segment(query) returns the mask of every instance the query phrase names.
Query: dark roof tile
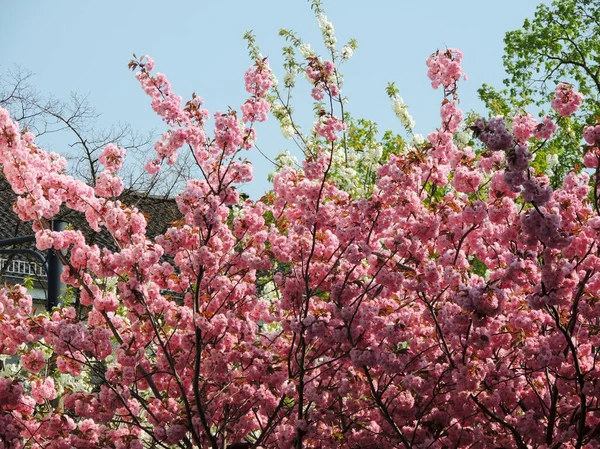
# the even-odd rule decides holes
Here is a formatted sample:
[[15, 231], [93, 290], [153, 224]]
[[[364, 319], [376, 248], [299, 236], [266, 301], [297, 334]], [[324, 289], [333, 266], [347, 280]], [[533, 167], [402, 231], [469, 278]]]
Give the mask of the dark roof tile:
[[[174, 199], [169, 199], [154, 197], [131, 191], [125, 191], [118, 199], [124, 204], [137, 207], [145, 216], [148, 223], [147, 232], [148, 237], [152, 238], [166, 231], [172, 222], [182, 218]], [[31, 223], [22, 222], [15, 213], [12, 206], [16, 199], [16, 196], [5, 177], [0, 174], [0, 239], [6, 239], [19, 236], [29, 235], [33, 233]], [[82, 231], [88, 244], [96, 244], [101, 247], [105, 247], [115, 250], [113, 239], [105, 229], [99, 232], [93, 230], [88, 224], [83, 213], [64, 208], [57, 217], [70, 223], [74, 228]]]

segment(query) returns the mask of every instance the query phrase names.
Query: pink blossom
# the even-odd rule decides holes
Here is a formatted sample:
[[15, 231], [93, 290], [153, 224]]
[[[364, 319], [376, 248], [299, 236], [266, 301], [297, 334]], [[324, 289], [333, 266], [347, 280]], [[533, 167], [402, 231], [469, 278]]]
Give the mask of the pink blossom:
[[14, 409], [19, 403], [22, 399], [23, 391], [23, 387], [21, 383], [15, 380], [13, 380], [7, 377], [0, 377], [0, 405], [6, 410]]
[[516, 140], [522, 143], [534, 135], [535, 131], [538, 126], [537, 120], [530, 114], [520, 115], [521, 114], [514, 116], [513, 123], [513, 133]]
[[460, 66], [463, 55], [460, 50], [449, 48], [444, 51], [438, 51], [434, 53], [427, 59], [428, 75], [432, 83], [433, 88], [437, 89], [440, 84], [447, 90], [451, 90], [456, 87], [456, 83], [460, 78], [465, 76]]
[[451, 183], [457, 191], [462, 192], [475, 192], [477, 189], [483, 178], [480, 172], [473, 171], [463, 166], [459, 166], [454, 173], [454, 176]]
[[262, 98], [258, 99], [252, 98], [242, 105], [241, 108], [243, 115], [242, 122], [251, 122], [255, 121], [260, 122], [267, 120], [267, 114], [270, 109], [270, 104], [266, 100]]
[[149, 174], [153, 175], [157, 173], [160, 169], [161, 164], [161, 160], [159, 159], [154, 159], [152, 160], [148, 160], [145, 165], [145, 169]]
[[600, 162], [600, 152], [597, 147], [593, 147], [587, 149], [584, 154], [583, 161], [585, 167], [589, 168], [594, 169], [598, 167]]
[[589, 145], [594, 146], [600, 146], [600, 124], [597, 124], [593, 126], [585, 126], [583, 132], [584, 130], [584, 138]]
[[113, 144], [108, 144], [102, 151], [99, 156], [98, 160], [108, 171], [113, 172], [118, 170], [122, 167], [126, 153], [126, 150], [117, 146]]
[[107, 197], [118, 197], [122, 193], [124, 189], [124, 185], [122, 180], [111, 172], [107, 170], [103, 172], [99, 175], [97, 179], [95, 188], [95, 192], [98, 196]]
[[311, 91], [311, 96], [317, 101], [321, 101], [324, 97], [324, 93], [323, 89], [318, 87], [314, 87]]
[[454, 132], [458, 130], [459, 126], [462, 122], [463, 114], [461, 110], [457, 108], [456, 100], [452, 100], [443, 104], [440, 110], [442, 121], [446, 130], [450, 132]]
[[546, 115], [542, 120], [542, 123], [538, 124], [534, 132], [534, 137], [538, 139], [550, 139], [555, 131], [558, 129], [558, 126], [554, 123], [550, 117]]
[[562, 82], [557, 85], [555, 92], [555, 97], [551, 103], [552, 108], [558, 112], [562, 116], [569, 116], [577, 111], [583, 100], [583, 95], [575, 90], [571, 84]]
[[21, 358], [24, 367], [29, 371], [33, 373], [37, 373], [45, 366], [46, 362], [42, 351], [35, 349], [26, 354], [24, 354]]
[[267, 62], [269, 61], [263, 60], [261, 61], [257, 61], [255, 65], [247, 70], [245, 74], [245, 83], [247, 92], [256, 96], [257, 97], [264, 97], [272, 85], [271, 76], [271, 71]]
[[38, 404], [41, 404], [48, 400], [56, 399], [57, 393], [55, 389], [54, 381], [51, 377], [47, 377], [43, 382], [39, 380], [33, 381], [31, 389], [31, 396], [35, 399]]
[[318, 134], [323, 137], [328, 141], [332, 142], [338, 139], [338, 137], [336, 133], [342, 131], [344, 128], [344, 124], [336, 117], [329, 115], [327, 115], [322, 117], [315, 125], [315, 129]]
[[144, 67], [146, 71], [150, 72], [153, 70], [154, 66], [154, 61], [150, 56], [146, 55], [142, 58], [144, 61]]

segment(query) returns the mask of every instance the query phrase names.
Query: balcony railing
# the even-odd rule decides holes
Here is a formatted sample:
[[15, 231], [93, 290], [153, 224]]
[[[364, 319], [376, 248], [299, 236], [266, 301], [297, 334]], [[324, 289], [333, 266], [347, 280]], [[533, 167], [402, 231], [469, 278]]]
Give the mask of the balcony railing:
[[0, 273], [17, 277], [28, 277], [26, 276], [47, 278], [46, 273], [43, 267], [39, 262], [29, 261], [25, 261], [17, 259], [10, 259], [0, 258]]

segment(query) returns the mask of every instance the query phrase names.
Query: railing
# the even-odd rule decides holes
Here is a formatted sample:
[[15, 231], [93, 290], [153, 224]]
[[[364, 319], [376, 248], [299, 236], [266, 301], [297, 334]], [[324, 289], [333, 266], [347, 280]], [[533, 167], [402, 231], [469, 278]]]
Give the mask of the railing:
[[10, 259], [0, 258], [0, 273], [4, 273], [4, 275], [12, 275], [22, 277], [30, 276], [35, 277], [48, 278], [43, 267], [39, 262], [29, 261], [25, 261], [17, 259]]

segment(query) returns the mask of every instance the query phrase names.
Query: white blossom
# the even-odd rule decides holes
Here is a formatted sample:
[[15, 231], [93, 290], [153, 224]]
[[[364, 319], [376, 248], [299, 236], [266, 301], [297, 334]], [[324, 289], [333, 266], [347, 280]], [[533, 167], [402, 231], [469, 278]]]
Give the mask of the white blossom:
[[425, 137], [421, 134], [417, 134], [419, 133], [413, 135], [412, 145], [419, 146], [424, 144], [425, 142]]
[[299, 46], [299, 50], [301, 54], [304, 58], [307, 58], [313, 55], [314, 53], [312, 49], [311, 48], [310, 44], [306, 43], [304, 43]]
[[363, 156], [364, 161], [368, 168], [372, 168], [378, 164], [383, 154], [383, 147], [380, 145], [375, 145], [366, 149]]
[[403, 126], [406, 128], [411, 130], [414, 129], [415, 122], [408, 112], [408, 107], [404, 103], [402, 98], [396, 95], [392, 100], [392, 108]]
[[324, 14], [319, 14], [317, 18], [318, 25], [322, 33], [325, 45], [328, 49], [333, 50], [337, 42], [334, 32], [334, 28], [331, 22], [329, 22]]
[[277, 117], [283, 116], [287, 115], [287, 111], [284, 105], [280, 104], [282, 103], [276, 101], [272, 103], [271, 109], [272, 113]]
[[295, 86], [296, 78], [296, 72], [294, 71], [287, 71], [283, 78], [284, 86], [290, 88], [294, 87]]
[[547, 154], [546, 157], [546, 162], [548, 169], [551, 169], [558, 165], [559, 160], [557, 154]]
[[546, 162], [547, 166], [546, 173], [548, 177], [552, 177], [554, 175], [554, 171], [553, 168], [557, 166], [559, 161], [558, 156], [557, 154], [547, 154], [546, 157]]
[[268, 281], [263, 287], [262, 291], [261, 298], [265, 299], [271, 302], [278, 299], [278, 290], [276, 284], [272, 281]]
[[347, 60], [351, 58], [353, 54], [353, 49], [349, 46], [344, 46], [341, 51], [341, 57], [343, 60]]
[[298, 165], [298, 161], [296, 157], [291, 155], [289, 151], [286, 150], [286, 151], [282, 153], [277, 157], [277, 161], [278, 161], [280, 165], [290, 167], [297, 165]]
[[232, 218], [236, 219], [240, 219], [244, 218], [244, 214], [242, 208], [240, 207], [233, 207], [232, 206], [231, 211]]
[[462, 131], [455, 134], [455, 139], [458, 145], [462, 147], [463, 146], [465, 146], [470, 142], [472, 133], [469, 131]]
[[282, 123], [280, 127], [281, 129], [282, 135], [287, 139], [291, 139], [296, 133], [295, 129], [294, 128], [291, 124], [286, 124]]

